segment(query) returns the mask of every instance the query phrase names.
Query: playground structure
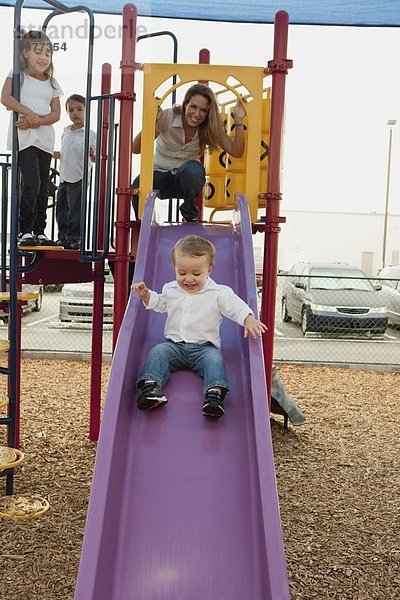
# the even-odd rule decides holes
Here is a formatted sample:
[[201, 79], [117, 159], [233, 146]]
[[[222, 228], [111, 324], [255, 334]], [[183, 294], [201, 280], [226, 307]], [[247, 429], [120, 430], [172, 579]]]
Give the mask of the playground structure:
[[[9, 274], [10, 312], [9, 368], [3, 371], [9, 379], [9, 416], [0, 422], [8, 426], [10, 447], [19, 444], [20, 313], [17, 292], [22, 274], [27, 282], [59, 283], [70, 281], [94, 281], [92, 382], [90, 438], [97, 439], [99, 433], [102, 314], [105, 258], [114, 259], [114, 359], [100, 438], [77, 590], [75, 599], [150, 598], [155, 596], [148, 579], [153, 580], [158, 569], [159, 598], [205, 598], [218, 580], [219, 597], [289, 598], [275, 480], [267, 398], [271, 383], [275, 303], [275, 282], [279, 226], [280, 164], [285, 76], [292, 63], [286, 57], [288, 17], [283, 11], [276, 15], [274, 57], [267, 67], [227, 67], [207, 64], [191, 65], [163, 64], [139, 65], [135, 62], [136, 10], [132, 4], [124, 6], [120, 93], [110, 93], [111, 67], [104, 64], [101, 95], [91, 95], [91, 65], [93, 49], [93, 17], [90, 11], [86, 120], [89, 124], [92, 101], [98, 104], [98, 135], [93, 205], [87, 197], [82, 208], [82, 245], [81, 252], [31, 248], [21, 252], [16, 246], [18, 215], [18, 158], [14, 139]], [[173, 409], [150, 420], [132, 409], [135, 375], [148, 348], [162, 337], [162, 325], [158, 316], [139, 317], [140, 303], [132, 297], [125, 313], [132, 242], [139, 229], [139, 222], [131, 221], [131, 155], [133, 123], [134, 74], [140, 68], [144, 73], [141, 183], [139, 209], [142, 216], [135, 274], [157, 290], [168, 277], [171, 248], [178, 238], [190, 232], [207, 236], [216, 243], [218, 259], [217, 279], [232, 286], [256, 311], [256, 292], [251, 235], [256, 231], [265, 231], [264, 286], [261, 317], [270, 330], [263, 340], [264, 359], [260, 341], [244, 342], [234, 325], [223, 325], [222, 333], [224, 354], [233, 386], [230, 414], [220, 429], [210, 422], [202, 426], [196, 410], [200, 390], [192, 373], [173, 378], [167, 390]], [[180, 86], [197, 80], [215, 82], [232, 94], [227, 106], [240, 94], [250, 99], [246, 106], [248, 135], [245, 164], [228, 169], [229, 194], [206, 199], [206, 206], [233, 212], [232, 222], [220, 224], [157, 223], [154, 193], [146, 198], [152, 187], [154, 125], [158, 103], [157, 89], [166, 79], [177, 76], [179, 80], [161, 99], [161, 103]], [[114, 124], [116, 100], [120, 102], [119, 119], [118, 164], [114, 167]], [[156, 551], [149, 575], [138, 556]], [[46, 2], [56, 8], [45, 22], [70, 9], [55, 1]], [[110, 253], [110, 222], [115, 219], [115, 253]], [[18, 98], [19, 68], [14, 57], [14, 92]], [[3, 471], [7, 478], [7, 495], [12, 493], [12, 467]], [[271, 76], [273, 94], [263, 92], [265, 75]], [[260, 170], [260, 140], [269, 164]], [[16, 3], [15, 32], [20, 24], [21, 1]], [[266, 207], [265, 219], [258, 221], [258, 207]], [[112, 208], [113, 179], [117, 199], [115, 213]], [[217, 554], [218, 560], [207, 562], [207, 551]], [[87, 185], [88, 169], [85, 164], [83, 186]], [[263, 112], [272, 117], [263, 127]], [[260, 191], [260, 176], [268, 188]], [[177, 552], [171, 564], [172, 545]], [[135, 568], [134, 587], [130, 569]], [[216, 530], [224, 532], [214, 540]], [[16, 38], [14, 56], [18, 57]]]

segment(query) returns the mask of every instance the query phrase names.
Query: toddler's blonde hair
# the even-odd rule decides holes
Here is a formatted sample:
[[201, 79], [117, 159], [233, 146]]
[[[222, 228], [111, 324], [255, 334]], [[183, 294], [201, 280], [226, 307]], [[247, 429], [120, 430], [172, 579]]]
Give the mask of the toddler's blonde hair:
[[174, 246], [172, 253], [173, 264], [175, 265], [175, 257], [177, 252], [188, 255], [198, 257], [207, 255], [210, 267], [213, 267], [215, 263], [215, 246], [208, 240], [196, 235], [188, 235], [178, 240]]

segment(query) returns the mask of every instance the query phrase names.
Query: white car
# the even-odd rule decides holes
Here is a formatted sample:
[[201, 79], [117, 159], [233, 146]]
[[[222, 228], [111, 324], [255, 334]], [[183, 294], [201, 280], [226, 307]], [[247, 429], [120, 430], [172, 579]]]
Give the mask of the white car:
[[[72, 283], [64, 284], [60, 297], [59, 316], [61, 322], [77, 322], [81, 323], [88, 322], [92, 322], [93, 310], [93, 282], [87, 282], [83, 283]], [[106, 273], [104, 289], [103, 320], [104, 323], [113, 323], [113, 306], [114, 288], [113, 279], [111, 273]]]
[[382, 285], [382, 291], [385, 302], [388, 315], [388, 321], [390, 326], [395, 327], [400, 327], [400, 265], [391, 265], [393, 266], [384, 267], [378, 274], [376, 282]]
[[[23, 284], [22, 287], [22, 293], [33, 294], [38, 295], [34, 298], [29, 299], [21, 302], [22, 310], [23, 316], [27, 311], [38, 312], [42, 309], [43, 295], [43, 285]], [[7, 300], [6, 302], [0, 302], [0, 320], [7, 324], [9, 317], [9, 311], [8, 304]]]

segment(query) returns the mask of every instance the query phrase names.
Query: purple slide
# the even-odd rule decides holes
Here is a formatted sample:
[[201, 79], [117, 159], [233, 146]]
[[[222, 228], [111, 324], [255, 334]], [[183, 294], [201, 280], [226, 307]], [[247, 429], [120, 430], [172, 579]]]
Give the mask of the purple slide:
[[[169, 402], [164, 408], [146, 412], [137, 410], [135, 380], [148, 350], [163, 339], [164, 315], [146, 311], [138, 298], [131, 294], [114, 356], [97, 453], [94, 476], [75, 596], [75, 600], [286, 600], [290, 598], [277, 495], [261, 345], [259, 340], [244, 340], [242, 327], [225, 318], [221, 328], [222, 347], [231, 388], [223, 418], [215, 420], [202, 416], [201, 379], [193, 373], [184, 371], [174, 374], [165, 389]], [[241, 197], [231, 225], [190, 223], [156, 224], [153, 212], [155, 197], [153, 193], [147, 201], [142, 223], [135, 277], [157, 291], [174, 276], [170, 252], [177, 239], [192, 232], [210, 239], [217, 248], [216, 266], [212, 276], [217, 282], [230, 286], [256, 311], [256, 291], [250, 220], [246, 202]]]

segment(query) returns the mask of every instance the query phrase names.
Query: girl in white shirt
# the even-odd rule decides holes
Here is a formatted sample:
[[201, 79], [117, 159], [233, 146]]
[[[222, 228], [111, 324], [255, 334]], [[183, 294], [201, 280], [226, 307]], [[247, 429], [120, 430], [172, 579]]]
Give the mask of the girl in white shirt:
[[60, 119], [60, 98], [62, 91], [53, 75], [54, 69], [52, 60], [53, 48], [50, 40], [43, 31], [33, 30], [22, 34], [20, 42], [20, 68], [21, 78], [20, 101], [13, 96], [12, 83], [12, 72], [6, 77], [1, 94], [1, 103], [10, 110], [19, 113], [16, 125], [18, 132], [18, 161], [23, 180], [20, 201], [19, 229], [20, 233], [18, 240], [19, 245], [27, 246], [34, 245], [55, 245], [45, 234], [50, 165], [54, 148], [55, 135], [53, 124]]
[[165, 284], [161, 294], [148, 289], [144, 282], [134, 283], [131, 287], [143, 301], [146, 308], [159, 312], [167, 312], [167, 319], [164, 333], [167, 341], [154, 347], [150, 351], [142, 368], [137, 381], [140, 391], [137, 403], [140, 410], [147, 410], [164, 405], [167, 401], [162, 390], [174, 371], [181, 369], [188, 369], [194, 371], [204, 378], [203, 392], [204, 394], [203, 415], [217, 418], [224, 414], [224, 399], [229, 390], [220, 344], [219, 330], [223, 315], [244, 326], [244, 338], [251, 334], [254, 338], [267, 330], [266, 326], [255, 318], [253, 312], [248, 305], [227, 286], [217, 284], [209, 276], [215, 263], [215, 248], [209, 241], [198, 236], [191, 235], [180, 239], [175, 245], [172, 253], [176, 280]]

